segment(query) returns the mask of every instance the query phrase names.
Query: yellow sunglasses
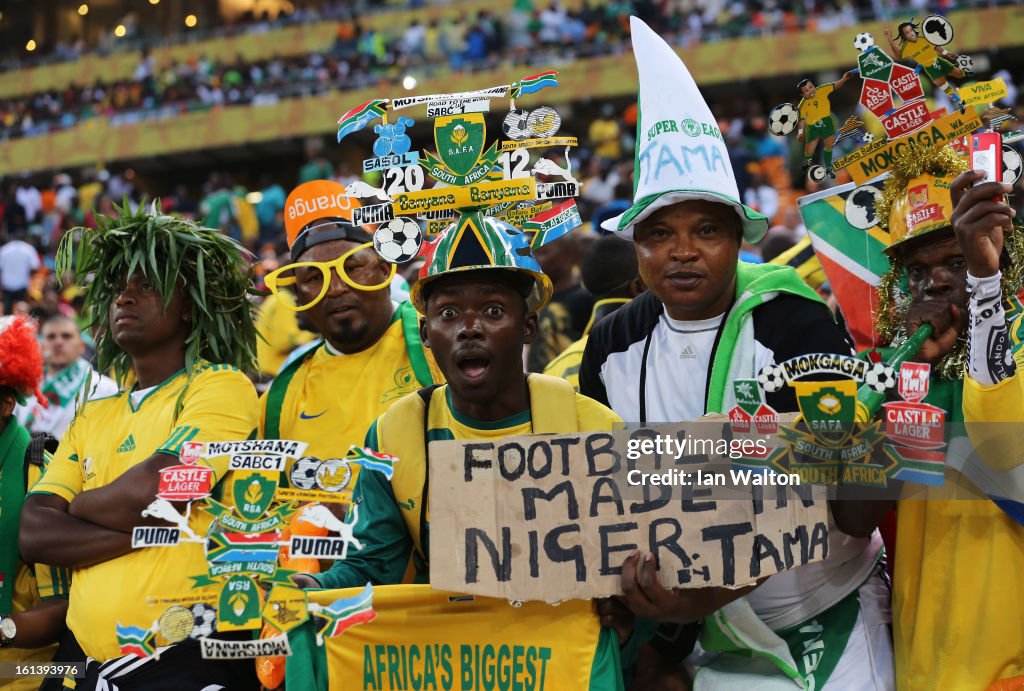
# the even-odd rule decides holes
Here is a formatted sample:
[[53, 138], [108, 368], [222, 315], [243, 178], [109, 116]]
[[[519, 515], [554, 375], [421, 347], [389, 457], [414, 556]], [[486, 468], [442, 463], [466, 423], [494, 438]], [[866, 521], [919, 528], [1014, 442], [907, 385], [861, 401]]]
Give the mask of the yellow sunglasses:
[[302, 287], [311, 292], [319, 287], [319, 294], [303, 306], [286, 300], [285, 305], [297, 312], [308, 310], [318, 304], [325, 296], [330, 286], [332, 268], [344, 282], [352, 289], [369, 292], [380, 290], [387, 287], [393, 279], [397, 270], [397, 265], [390, 263], [390, 273], [384, 281], [377, 284], [369, 285], [359, 280], [369, 278], [375, 262], [366, 262], [346, 268], [346, 263], [358, 252], [373, 247], [373, 242], [367, 242], [350, 250], [336, 259], [325, 262], [298, 262], [278, 268], [264, 277], [264, 282], [268, 290], [277, 296], [283, 288], [299, 285], [299, 275], [303, 273]]

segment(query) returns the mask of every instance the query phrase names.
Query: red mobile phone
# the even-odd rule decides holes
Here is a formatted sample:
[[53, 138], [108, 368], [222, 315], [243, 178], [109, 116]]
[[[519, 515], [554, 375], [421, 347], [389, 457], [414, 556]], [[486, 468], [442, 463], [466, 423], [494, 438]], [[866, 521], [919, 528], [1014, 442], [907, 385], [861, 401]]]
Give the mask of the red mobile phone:
[[[985, 132], [969, 135], [969, 146], [970, 162], [972, 170], [985, 172], [985, 178], [975, 183], [975, 185], [991, 181], [1002, 182], [1002, 139], [1000, 134], [995, 132]], [[1003, 199], [1001, 194], [996, 197], [997, 201]]]

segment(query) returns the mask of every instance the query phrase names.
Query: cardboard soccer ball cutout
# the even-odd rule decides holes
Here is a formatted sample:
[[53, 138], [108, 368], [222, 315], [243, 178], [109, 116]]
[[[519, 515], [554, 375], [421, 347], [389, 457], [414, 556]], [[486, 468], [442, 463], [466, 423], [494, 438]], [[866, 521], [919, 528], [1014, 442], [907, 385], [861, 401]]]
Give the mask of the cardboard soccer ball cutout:
[[390, 262], [400, 264], [411, 260], [418, 253], [422, 239], [422, 232], [418, 223], [408, 218], [397, 217], [379, 226], [373, 237], [374, 246], [379, 255]]
[[857, 33], [853, 43], [854, 48], [860, 52], [864, 52], [875, 45], [873, 35], [867, 32]]
[[784, 103], [774, 108], [769, 115], [769, 129], [772, 133], [781, 136], [789, 135], [796, 127], [799, 120], [799, 115], [797, 109], [790, 103]]

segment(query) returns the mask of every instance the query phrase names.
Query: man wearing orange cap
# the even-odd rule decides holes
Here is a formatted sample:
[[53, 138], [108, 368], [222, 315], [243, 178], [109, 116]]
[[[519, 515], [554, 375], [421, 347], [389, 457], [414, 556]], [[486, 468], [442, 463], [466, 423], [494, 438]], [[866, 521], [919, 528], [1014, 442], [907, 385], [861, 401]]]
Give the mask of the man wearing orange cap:
[[383, 260], [373, 248], [370, 231], [352, 223], [352, 211], [361, 205], [355, 198], [346, 196], [344, 187], [331, 181], [315, 180], [297, 187], [287, 198], [284, 215], [292, 262], [266, 276], [266, 286], [275, 294], [289, 288], [295, 294], [294, 308], [305, 313], [320, 338], [284, 367], [261, 400], [261, 432], [264, 437], [300, 439], [309, 443], [306, 454], [322, 459], [343, 457], [351, 444], [362, 444], [367, 427], [400, 397], [443, 379], [431, 356], [424, 349], [419, 336], [419, 318], [412, 304], [392, 302], [388, 287], [396, 272], [395, 266]]

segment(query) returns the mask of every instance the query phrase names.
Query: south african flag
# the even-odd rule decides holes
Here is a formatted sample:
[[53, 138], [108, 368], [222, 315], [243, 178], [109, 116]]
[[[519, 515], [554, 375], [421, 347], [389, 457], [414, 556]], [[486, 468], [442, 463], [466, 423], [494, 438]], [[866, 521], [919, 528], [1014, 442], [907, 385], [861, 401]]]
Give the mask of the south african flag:
[[387, 109], [387, 99], [374, 99], [357, 106], [344, 114], [338, 121], [339, 128], [337, 138], [339, 142], [347, 135], [362, 129], [373, 120], [384, 115]]
[[369, 449], [353, 445], [350, 448], [344, 460], [360, 464], [364, 468], [379, 471], [389, 480], [393, 477], [394, 469], [394, 463], [398, 462], [398, 458], [391, 455], [375, 452]]
[[116, 626], [116, 636], [122, 655], [134, 654], [139, 657], [147, 657], [153, 654], [155, 650], [153, 643], [155, 633], [150, 630], [135, 626], [123, 626], [118, 622]]
[[264, 533], [237, 533], [233, 532], [215, 533], [209, 536], [207, 548], [207, 557], [209, 561], [218, 563], [229, 562], [271, 562], [277, 560], [280, 534], [277, 530]]
[[316, 615], [327, 620], [319, 632], [319, 636], [335, 637], [340, 635], [345, 631], [353, 626], [373, 621], [377, 616], [373, 608], [373, 591], [371, 583], [367, 583], [364, 589], [358, 594], [352, 597], [337, 600], [318, 611]]
[[803, 197], [798, 200], [799, 209], [815, 251], [846, 321], [847, 327], [858, 351], [880, 345], [880, 338], [875, 328], [873, 317], [878, 308], [879, 302], [876, 290], [882, 275], [889, 270], [889, 261], [883, 250], [889, 245], [888, 232], [880, 227], [874, 213], [874, 201], [882, 185], [880, 181], [857, 187], [851, 183]]
[[513, 98], [517, 98], [523, 95], [534, 93], [548, 87], [558, 87], [558, 82], [556, 76], [559, 73], [555, 70], [551, 70], [527, 77], [513, 83], [510, 96]]

